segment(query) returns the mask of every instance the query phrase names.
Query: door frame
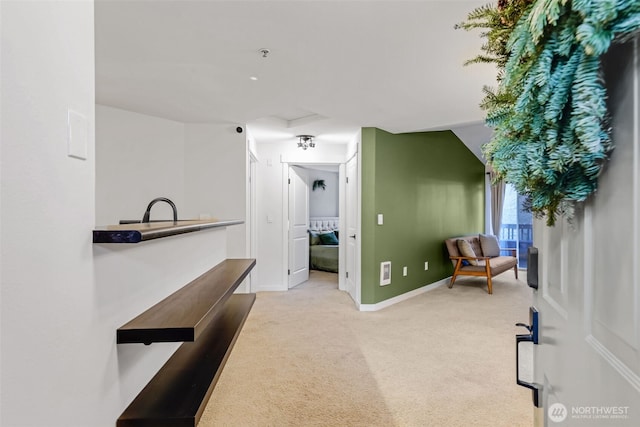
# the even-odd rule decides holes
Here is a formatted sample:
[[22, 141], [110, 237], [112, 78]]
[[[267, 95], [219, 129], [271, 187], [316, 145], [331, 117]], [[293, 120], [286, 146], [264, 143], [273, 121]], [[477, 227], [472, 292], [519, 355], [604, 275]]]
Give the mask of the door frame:
[[[283, 248], [282, 258], [284, 261], [282, 268], [283, 275], [286, 279], [288, 289], [289, 274], [288, 276], [289, 264], [289, 210], [288, 171], [290, 166], [295, 166], [306, 167], [316, 165], [339, 165], [339, 231], [340, 235], [345, 235], [346, 231], [345, 215], [346, 203], [345, 187], [346, 173], [345, 162], [344, 158], [324, 159], [321, 161], [299, 161], [281, 158], [282, 168], [282, 186], [283, 202], [282, 206]], [[343, 241], [343, 239], [339, 239], [339, 257], [338, 290], [346, 291], [345, 269], [346, 267], [346, 245]], [[359, 273], [356, 276], [356, 292], [359, 297], [360, 294]], [[356, 254], [356, 268], [359, 268], [359, 245], [358, 243]], [[358, 203], [360, 203], [360, 192], [358, 187]], [[357, 222], [358, 230], [360, 226], [359, 216]]]
[[[248, 164], [247, 203], [247, 212], [246, 216], [249, 222], [246, 239], [247, 254], [249, 258], [257, 258], [257, 243], [258, 239], [257, 216], [257, 170], [258, 158], [249, 147], [248, 149]], [[255, 267], [247, 276], [248, 282], [247, 291], [251, 293], [256, 291], [258, 280], [258, 273]]]
[[[355, 303], [359, 310], [361, 310], [361, 284], [360, 280], [361, 264], [361, 208], [362, 204], [361, 195], [361, 161], [359, 148], [345, 161], [346, 162], [342, 165], [343, 177], [340, 182], [343, 187], [343, 192], [344, 196], [341, 200], [343, 208], [341, 218], [345, 218], [341, 224], [345, 231], [345, 235], [347, 234], [346, 217], [346, 171], [347, 163], [356, 158], [356, 185], [355, 189], [356, 197], [355, 203], [356, 209], [355, 221], [356, 235], [354, 267], [353, 278], [355, 286]], [[345, 246], [345, 255], [344, 264], [346, 270], [346, 243]], [[346, 276], [343, 290], [346, 290]]]
[[[289, 219], [292, 212], [292, 205], [297, 203], [295, 196], [296, 192], [295, 189], [292, 191], [292, 175], [297, 175], [304, 174], [306, 198], [306, 215], [307, 213], [306, 224], [308, 228], [309, 222], [309, 193], [308, 170], [303, 166], [295, 164], [289, 164], [286, 173], [287, 186], [286, 191], [287, 206], [286, 210], [287, 228], [283, 230], [286, 237], [287, 255], [286, 261], [287, 271], [286, 279], [287, 290], [295, 287], [307, 281], [309, 270], [308, 235], [306, 240], [307, 242], [306, 253], [304, 262], [306, 266], [306, 279], [293, 285], [291, 284], [292, 264], [294, 264], [291, 256], [296, 257], [290, 250], [292, 246], [292, 237], [289, 233], [293, 230]], [[302, 170], [300, 174], [294, 170], [296, 167]], [[292, 192], [295, 200], [292, 202], [291, 197]]]

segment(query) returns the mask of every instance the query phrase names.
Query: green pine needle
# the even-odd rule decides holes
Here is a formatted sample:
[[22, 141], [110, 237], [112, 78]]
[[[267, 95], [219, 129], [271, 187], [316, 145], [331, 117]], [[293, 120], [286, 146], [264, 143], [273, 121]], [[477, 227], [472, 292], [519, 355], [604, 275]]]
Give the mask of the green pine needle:
[[518, 192], [526, 196], [528, 209], [539, 217], [546, 217], [548, 225], [553, 225], [558, 215], [571, 215], [576, 202], [585, 201], [597, 188], [597, 179], [612, 149], [606, 102], [606, 90], [601, 77], [601, 56], [607, 52], [612, 42], [628, 40], [640, 31], [640, 0], [602, 0], [595, 2], [588, 0], [500, 0], [497, 5], [486, 5], [470, 12], [467, 21], [456, 26], [466, 30], [481, 28], [487, 30], [481, 35], [486, 41], [482, 48], [483, 53], [466, 63], [494, 62], [498, 67], [498, 88], [483, 87], [484, 98], [480, 105], [486, 112], [486, 121], [495, 131], [493, 139], [483, 147], [483, 153], [497, 173], [497, 178], [513, 184]]

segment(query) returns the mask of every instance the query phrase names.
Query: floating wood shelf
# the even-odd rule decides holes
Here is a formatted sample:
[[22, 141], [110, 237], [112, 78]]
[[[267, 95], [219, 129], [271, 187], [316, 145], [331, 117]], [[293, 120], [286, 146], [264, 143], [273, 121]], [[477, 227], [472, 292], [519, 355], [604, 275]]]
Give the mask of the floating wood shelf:
[[184, 343], [165, 364], [122, 414], [117, 422], [117, 427], [160, 427], [165, 426], [178, 427], [183, 426], [196, 427], [234, 344], [255, 300], [255, 294], [238, 294], [231, 296], [203, 331], [196, 342]]
[[203, 332], [227, 299], [245, 278], [256, 263], [255, 259], [227, 259], [127, 323], [117, 330], [117, 344], [131, 343], [174, 342], [184, 341], [188, 342], [195, 341]]
[[224, 227], [244, 223], [240, 220], [222, 220], [213, 219], [209, 220], [186, 220], [159, 222], [139, 223], [112, 225], [96, 228], [93, 232], [93, 243], [133, 243], [182, 234], [204, 230], [219, 227]]

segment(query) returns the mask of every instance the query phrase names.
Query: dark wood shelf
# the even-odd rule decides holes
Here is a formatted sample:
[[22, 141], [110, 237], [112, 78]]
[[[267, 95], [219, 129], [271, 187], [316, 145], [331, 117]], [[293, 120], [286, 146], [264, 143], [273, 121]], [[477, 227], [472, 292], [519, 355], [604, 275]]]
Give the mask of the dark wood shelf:
[[184, 343], [165, 364], [121, 415], [117, 422], [117, 427], [159, 427], [168, 426], [175, 427], [186, 426], [195, 427], [200, 419], [211, 394], [243, 325], [255, 300], [255, 294], [237, 294], [231, 296], [206, 327], [196, 342]]
[[127, 323], [117, 330], [117, 344], [132, 343], [175, 342], [182, 341], [189, 342], [194, 341], [200, 336], [219, 310], [237, 287], [245, 278], [256, 263], [255, 259], [227, 259]]
[[144, 241], [204, 230], [220, 227], [243, 224], [242, 220], [222, 220], [213, 219], [209, 220], [185, 220], [160, 222], [138, 223], [114, 225], [110, 225], [96, 228], [93, 232], [93, 243], [138, 243]]

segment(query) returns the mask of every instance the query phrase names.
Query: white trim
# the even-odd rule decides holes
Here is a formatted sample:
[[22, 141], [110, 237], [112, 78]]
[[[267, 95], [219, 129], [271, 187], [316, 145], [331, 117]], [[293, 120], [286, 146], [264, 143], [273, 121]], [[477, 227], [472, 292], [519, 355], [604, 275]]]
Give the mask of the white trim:
[[290, 176], [289, 171], [290, 165], [287, 163], [281, 163], [282, 169], [282, 228], [283, 232], [282, 255], [283, 262], [282, 269], [283, 281], [285, 285], [284, 289], [278, 289], [281, 290], [288, 290], [290, 281], [289, 270], [290, 270], [289, 247], [289, 182]]
[[414, 297], [437, 288], [448, 283], [451, 277], [450, 276], [433, 283], [432, 283], [397, 296], [380, 302], [375, 304], [360, 304], [358, 310], [368, 312], [377, 311]]
[[362, 267], [361, 263], [362, 257], [362, 247], [361, 243], [362, 229], [362, 147], [361, 130], [359, 130], [355, 141], [355, 154], [357, 161], [357, 179], [356, 192], [357, 196], [356, 223], [356, 234], [358, 238], [356, 242], [355, 268], [356, 304], [361, 305], [361, 296], [362, 292], [361, 283], [361, 272]]
[[[566, 258], [565, 247], [566, 249], [566, 225], [563, 218], [560, 218], [555, 229], [548, 227], [543, 228], [542, 243], [543, 253], [548, 254], [550, 251], [550, 233], [554, 230], [559, 231], [561, 236], [560, 258], [560, 288], [559, 292], [561, 297], [566, 300], [566, 289], [567, 287], [565, 282]], [[556, 300], [549, 290], [549, 264], [547, 259], [544, 259], [542, 263], [539, 262], [539, 266], [542, 265], [542, 281], [541, 285], [542, 297], [564, 320], [568, 320], [568, 312], [561, 302]]]
[[[633, 259], [637, 260], [640, 253], [640, 220], [640, 99], [639, 62], [640, 64], [639, 51], [639, 43], [640, 37], [635, 37], [633, 43], [634, 50], [633, 59], [635, 72], [633, 74], [633, 90], [634, 96], [633, 103], [634, 117], [635, 117], [633, 129], [633, 189], [634, 193], [633, 202], [633, 215], [634, 219], [633, 238]], [[638, 283], [640, 271], [637, 261], [632, 264], [632, 275], [635, 285], [634, 293], [635, 297], [634, 306], [634, 325], [636, 325], [636, 330], [634, 347], [637, 351], [640, 344], [640, 328], [638, 327], [640, 320], [640, 284]]]
[[288, 291], [288, 288], [284, 288], [283, 285], [260, 285], [262, 286], [257, 286], [256, 289], [252, 290], [253, 293], [266, 292], [283, 292]]
[[627, 381], [633, 388], [640, 392], [640, 377], [622, 361], [618, 358], [596, 338], [592, 335], [588, 335], [585, 340], [607, 363], [619, 373], [621, 377]]
[[583, 264], [583, 292], [584, 306], [583, 325], [585, 336], [591, 335], [593, 331], [592, 329], [594, 306], [594, 282], [593, 271], [594, 249], [594, 240], [593, 236], [594, 226], [592, 207], [593, 202], [585, 204], [583, 217], [584, 241]]
[[[247, 247], [246, 252], [248, 257], [257, 259], [258, 247], [257, 243], [258, 239], [257, 212], [257, 169], [258, 161], [256, 156], [248, 149], [248, 174], [249, 178], [247, 196], [247, 217], [248, 221], [247, 240]], [[248, 292], [255, 292], [254, 289], [257, 285], [258, 281], [258, 269], [254, 268], [249, 274], [248, 279], [248, 287], [246, 288]]]
[[[339, 180], [338, 190], [339, 196], [338, 228], [340, 236], [347, 236], [346, 223], [346, 186], [345, 182], [346, 172], [346, 166], [344, 162], [339, 165], [338, 181]], [[342, 291], [346, 291], [346, 239], [340, 238], [339, 241], [339, 247], [338, 251], [339, 259], [338, 268], [339, 274], [338, 276], [339, 280], [338, 289]]]

